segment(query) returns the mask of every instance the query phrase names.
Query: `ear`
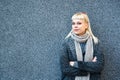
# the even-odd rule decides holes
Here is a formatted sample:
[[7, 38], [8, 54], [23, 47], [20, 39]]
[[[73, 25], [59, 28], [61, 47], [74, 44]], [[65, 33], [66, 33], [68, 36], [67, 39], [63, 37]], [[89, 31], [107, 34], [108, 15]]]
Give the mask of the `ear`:
[[88, 23], [85, 23], [85, 28], [87, 31], [88, 27]]

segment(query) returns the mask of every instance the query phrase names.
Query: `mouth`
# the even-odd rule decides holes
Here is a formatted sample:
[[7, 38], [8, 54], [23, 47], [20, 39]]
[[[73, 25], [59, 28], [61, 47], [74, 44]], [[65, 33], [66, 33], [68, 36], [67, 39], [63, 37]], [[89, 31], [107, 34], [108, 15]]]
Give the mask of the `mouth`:
[[74, 29], [74, 31], [79, 31], [79, 29]]

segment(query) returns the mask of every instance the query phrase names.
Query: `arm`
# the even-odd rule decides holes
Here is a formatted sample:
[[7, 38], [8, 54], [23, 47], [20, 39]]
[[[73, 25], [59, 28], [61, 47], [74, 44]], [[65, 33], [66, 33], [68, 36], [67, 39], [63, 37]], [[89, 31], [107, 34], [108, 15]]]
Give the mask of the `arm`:
[[80, 71], [79, 68], [77, 68], [70, 66], [69, 61], [68, 52], [68, 48], [66, 47], [68, 47], [66, 43], [65, 42], [62, 46], [61, 52], [61, 56], [60, 61], [61, 65], [62, 73], [69, 76], [76, 76], [80, 75]]
[[[78, 65], [76, 66], [77, 65], [73, 65], [74, 67], [79, 68], [82, 70], [84, 70], [88, 72], [94, 72], [92, 73], [97, 72], [101, 72], [102, 68], [103, 70], [104, 62], [104, 56], [102, 52], [102, 49], [100, 47], [96, 49], [94, 53], [95, 55], [93, 56], [95, 56], [94, 58], [92, 62], [84, 62], [80, 61], [76, 61], [73, 63]], [[81, 63], [83, 65], [81, 69]], [[97, 58], [95, 61], [95, 58], [96, 57]]]
[[[101, 72], [103, 68], [104, 64], [104, 58], [102, 53], [100, 53], [96, 55], [97, 59], [97, 61], [95, 62], [83, 62], [84, 66], [83, 65], [83, 70], [90, 72]], [[78, 62], [78, 67], [79, 65], [80, 64], [82, 63], [80, 62]]]

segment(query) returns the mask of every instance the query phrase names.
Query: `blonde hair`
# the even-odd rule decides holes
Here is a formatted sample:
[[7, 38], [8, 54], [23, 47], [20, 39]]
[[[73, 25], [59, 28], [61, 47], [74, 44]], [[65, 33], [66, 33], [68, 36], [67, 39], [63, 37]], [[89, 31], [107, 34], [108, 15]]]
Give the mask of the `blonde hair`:
[[[87, 14], [83, 12], [79, 12], [77, 13], [72, 16], [72, 20], [77, 19], [81, 19], [85, 20], [88, 24], [88, 28], [87, 31], [91, 36], [93, 39], [95, 44], [99, 43], [98, 42], [98, 38], [95, 36], [94, 35], [91, 29], [90, 22], [90, 21]], [[67, 38], [71, 36], [72, 29], [67, 36], [64, 38]]]

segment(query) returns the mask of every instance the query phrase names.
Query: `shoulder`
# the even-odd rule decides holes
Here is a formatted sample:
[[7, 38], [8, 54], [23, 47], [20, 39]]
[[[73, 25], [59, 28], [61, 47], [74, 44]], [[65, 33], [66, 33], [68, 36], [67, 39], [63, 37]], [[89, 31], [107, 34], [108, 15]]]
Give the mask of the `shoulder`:
[[103, 46], [101, 41], [99, 41], [96, 45], [95, 43], [93, 44], [96, 49], [103, 49]]
[[97, 54], [100, 55], [104, 55], [104, 48], [102, 44], [103, 43], [99, 41], [97, 44], [94, 44], [94, 49], [96, 56]]
[[62, 43], [62, 45], [67, 45], [72, 42], [74, 41], [70, 36], [69, 38], [65, 38]]

